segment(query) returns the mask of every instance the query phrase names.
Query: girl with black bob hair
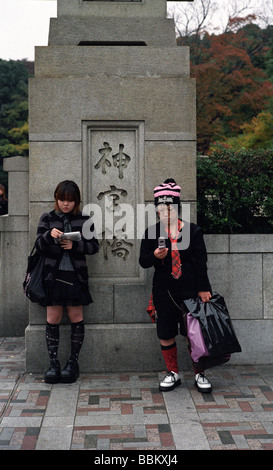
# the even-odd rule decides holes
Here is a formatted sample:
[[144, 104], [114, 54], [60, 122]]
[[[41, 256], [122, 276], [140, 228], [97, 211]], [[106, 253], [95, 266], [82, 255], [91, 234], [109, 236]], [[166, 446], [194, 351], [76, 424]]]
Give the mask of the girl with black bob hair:
[[[41, 216], [37, 231], [36, 248], [39, 253], [44, 255], [45, 259], [43, 278], [46, 294], [46, 300], [40, 304], [47, 308], [46, 339], [50, 363], [49, 368], [45, 374], [45, 383], [71, 383], [76, 381], [79, 375], [78, 357], [84, 338], [83, 306], [89, 305], [92, 301], [88, 286], [88, 273], [86, 261], [86, 255], [92, 255], [98, 252], [99, 246], [98, 240], [94, 237], [89, 240], [84, 239], [82, 235], [78, 241], [67, 240], [62, 238], [63, 233], [70, 232], [82, 232], [82, 226], [89, 216], [83, 216], [80, 210], [80, 190], [76, 183], [67, 179], [59, 183], [54, 192], [55, 205], [52, 211]], [[59, 325], [61, 321], [65, 306], [71, 323], [71, 355], [62, 371], [57, 357], [59, 341]], [[94, 233], [94, 224], [90, 229]]]

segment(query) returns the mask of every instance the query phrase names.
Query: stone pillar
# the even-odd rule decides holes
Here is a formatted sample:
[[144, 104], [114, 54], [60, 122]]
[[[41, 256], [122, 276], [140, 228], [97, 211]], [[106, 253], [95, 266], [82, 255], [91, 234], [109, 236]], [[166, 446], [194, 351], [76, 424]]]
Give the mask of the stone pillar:
[[23, 293], [22, 283], [24, 278], [27, 262], [28, 250], [28, 242], [29, 220], [28, 216], [29, 208], [29, 188], [28, 167], [29, 161], [27, 157], [16, 156], [4, 159], [4, 171], [8, 171], [9, 187], [8, 199], [9, 205], [8, 215], [0, 217], [0, 296], [1, 300], [0, 305], [0, 336], [23, 336], [26, 327], [28, 323], [28, 304], [25, 296]]
[[[174, 21], [166, 18], [166, 0], [124, 1], [58, 0], [58, 16], [50, 21], [49, 46], [36, 48], [35, 65], [35, 77], [30, 80], [29, 102], [30, 136], [30, 238], [34, 239], [40, 215], [53, 207], [53, 192], [57, 184], [66, 178], [75, 180], [81, 188], [83, 206], [95, 205], [103, 215], [101, 227], [97, 227], [100, 234], [100, 253], [89, 259], [90, 289], [95, 302], [85, 310], [86, 336], [80, 359], [81, 371], [94, 371], [154, 370], [162, 368], [160, 349], [155, 329], [145, 310], [150, 296], [152, 270], [145, 271], [139, 266], [138, 259], [142, 226], [138, 209], [153, 202], [153, 188], [167, 177], [175, 177], [182, 188], [182, 200], [195, 206], [196, 198], [195, 163], [196, 147], [195, 96], [195, 81], [189, 77], [189, 48], [176, 46]], [[27, 371], [40, 372], [48, 364], [44, 338], [45, 310], [30, 304], [30, 322], [26, 332]], [[69, 353], [69, 321], [64, 317], [61, 335], [60, 359], [64, 360]], [[130, 224], [124, 227], [122, 210], [129, 210]]]

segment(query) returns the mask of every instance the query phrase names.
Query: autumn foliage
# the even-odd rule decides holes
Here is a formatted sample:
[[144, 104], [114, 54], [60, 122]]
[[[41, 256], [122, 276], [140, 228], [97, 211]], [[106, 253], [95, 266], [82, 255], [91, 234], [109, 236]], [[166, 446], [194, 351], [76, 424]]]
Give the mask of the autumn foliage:
[[[257, 120], [253, 124], [256, 128], [262, 119], [270, 122], [270, 116], [260, 115], [258, 124], [257, 118], [261, 112], [265, 112], [269, 101], [273, 94], [273, 84], [269, 79], [266, 67], [266, 63], [272, 42], [272, 26], [262, 31], [258, 26], [251, 24], [251, 17], [245, 18], [236, 18], [230, 21], [228, 32], [218, 35], [210, 35], [206, 33], [202, 36], [192, 36], [187, 38], [179, 37], [178, 44], [190, 46], [191, 56], [191, 75], [196, 78], [197, 96], [197, 120], [198, 150], [202, 153], [209, 153], [213, 142], [222, 142], [232, 146], [232, 143], [227, 140], [241, 135], [248, 130], [247, 126], [251, 126], [252, 118]], [[271, 139], [273, 144], [273, 136], [271, 132]]]

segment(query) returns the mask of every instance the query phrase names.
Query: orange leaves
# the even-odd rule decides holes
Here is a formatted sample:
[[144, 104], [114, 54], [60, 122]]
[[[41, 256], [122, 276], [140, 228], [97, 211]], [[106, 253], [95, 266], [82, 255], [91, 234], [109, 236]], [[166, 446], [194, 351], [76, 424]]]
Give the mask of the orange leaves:
[[[263, 110], [268, 100], [273, 94], [273, 85], [268, 80], [264, 70], [254, 65], [252, 53], [256, 50], [263, 55], [267, 49], [262, 43], [262, 38], [251, 37], [244, 28], [238, 29], [244, 23], [243, 18], [231, 20], [230, 29], [235, 32], [230, 31], [218, 36], [206, 34], [202, 40], [196, 41], [191, 49], [192, 59], [192, 76], [196, 77], [197, 89], [197, 99], [198, 145], [199, 151], [204, 152], [208, 151], [212, 141], [225, 139], [241, 132], [241, 126], [246, 122], [250, 122], [253, 117]], [[250, 21], [250, 16], [244, 21]]]

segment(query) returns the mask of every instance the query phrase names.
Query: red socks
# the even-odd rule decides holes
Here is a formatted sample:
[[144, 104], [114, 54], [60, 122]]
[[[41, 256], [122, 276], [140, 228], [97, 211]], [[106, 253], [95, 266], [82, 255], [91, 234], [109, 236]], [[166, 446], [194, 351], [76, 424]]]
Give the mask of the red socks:
[[178, 373], [177, 354], [177, 346], [175, 341], [174, 343], [168, 346], [165, 346], [161, 345], [161, 349], [163, 357], [165, 361], [168, 372], [174, 371], [172, 372]]

